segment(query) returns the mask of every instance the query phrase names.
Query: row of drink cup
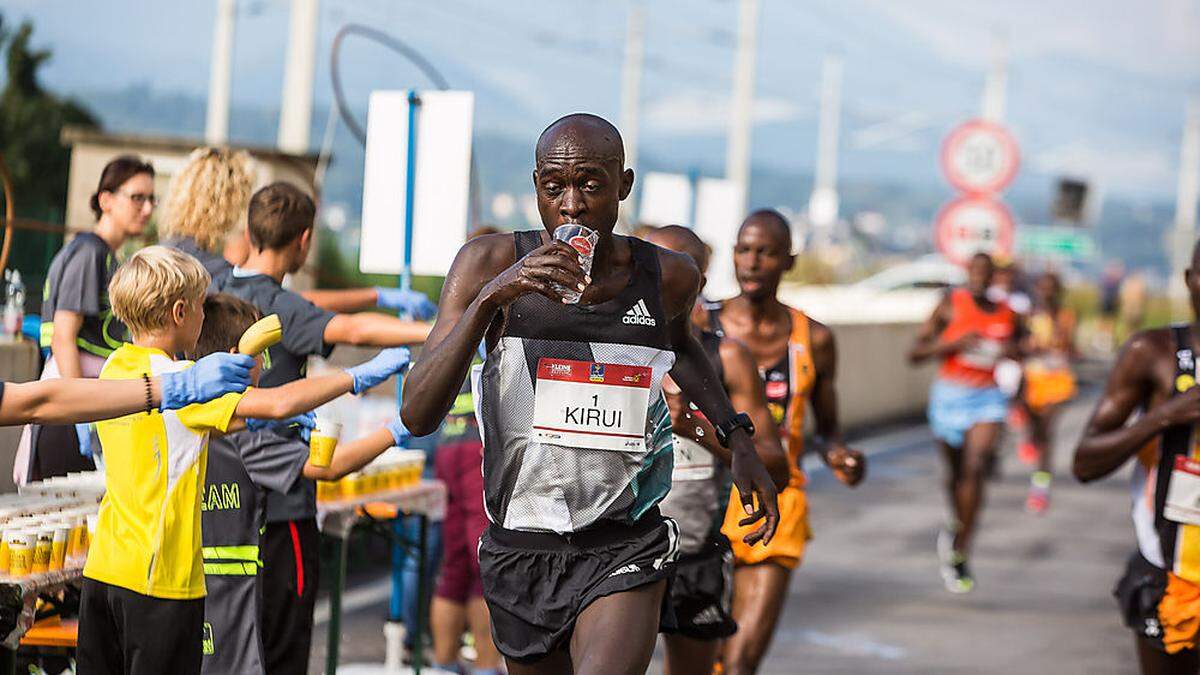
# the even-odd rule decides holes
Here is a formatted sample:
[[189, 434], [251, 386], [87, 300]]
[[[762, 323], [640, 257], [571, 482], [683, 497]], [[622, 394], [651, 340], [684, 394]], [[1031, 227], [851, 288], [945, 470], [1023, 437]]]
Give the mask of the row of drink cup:
[[22, 578], [32, 574], [81, 567], [86, 559], [90, 541], [95, 528], [96, 513], [60, 512], [58, 517], [32, 517], [14, 520], [2, 525], [3, 538], [0, 542], [0, 575], [10, 578]]
[[101, 472], [77, 472], [21, 485], [18, 494], [0, 495], [0, 578], [21, 578], [34, 574], [82, 566], [86, 558], [91, 538], [95, 528], [99, 504], [104, 492], [104, 478]]
[[358, 497], [363, 495], [406, 488], [418, 483], [424, 468], [425, 452], [418, 450], [402, 450], [398, 448], [391, 448], [360, 471], [352, 473], [337, 481], [318, 481], [317, 490], [318, 501], [328, 501]]

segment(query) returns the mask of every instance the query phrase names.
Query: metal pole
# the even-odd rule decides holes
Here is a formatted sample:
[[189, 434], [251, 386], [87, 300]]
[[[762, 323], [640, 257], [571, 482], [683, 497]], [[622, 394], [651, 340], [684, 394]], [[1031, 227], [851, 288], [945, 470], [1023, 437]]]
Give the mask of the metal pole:
[[816, 229], [826, 231], [836, 223], [839, 210], [839, 200], [837, 190], [837, 170], [840, 127], [840, 98], [843, 64], [841, 57], [836, 55], [826, 55], [822, 67], [822, 83], [818, 129], [816, 167], [813, 190], [808, 207], [809, 220]]
[[[417, 133], [417, 110], [420, 104], [420, 99], [416, 91], [410, 89], [407, 93], [408, 106], [407, 117], [407, 139], [404, 230], [404, 239], [405, 243], [401, 279], [401, 288], [407, 290], [411, 288], [412, 276], [412, 259], [415, 182]], [[397, 410], [401, 410], [403, 403], [403, 389], [404, 375], [397, 375]]]
[[228, 140], [232, 59], [235, 29], [236, 0], [217, 0], [217, 11], [210, 64], [210, 79], [207, 106], [205, 134], [205, 142], [210, 145], [224, 145]]
[[316, 41], [318, 18], [318, 0], [291, 0], [291, 7], [282, 99], [277, 145], [283, 151], [298, 154], [308, 152], [312, 112]]
[[408, 90], [408, 103], [407, 150], [406, 161], [407, 165], [405, 190], [406, 198], [405, 205], [404, 238], [405, 242], [402, 277], [401, 282], [403, 289], [411, 288], [414, 205], [417, 133], [416, 134], [417, 116], [417, 110], [420, 104], [420, 100], [415, 90]]
[[[641, 79], [644, 59], [644, 8], [640, 5], [633, 5], [628, 18], [622, 76], [620, 130], [624, 140], [625, 158], [625, 167], [637, 171], [639, 132], [639, 112]], [[630, 224], [635, 220], [636, 206], [632, 193], [621, 205], [621, 216], [618, 223], [622, 230], [628, 230]]]
[[417, 608], [415, 623], [416, 634], [414, 643], [415, 647], [413, 654], [413, 668], [415, 675], [420, 675], [423, 664], [423, 641], [424, 615], [427, 604], [427, 597], [426, 588], [428, 571], [426, 566], [428, 522], [428, 517], [423, 513], [417, 513], [418, 520], [417, 565]]
[[997, 123], [1004, 121], [1006, 105], [1008, 47], [1007, 39], [1002, 32], [997, 31], [993, 36], [992, 47], [992, 63], [985, 84], [981, 107], [981, 115], [983, 119]]
[[751, 165], [751, 142], [753, 103], [755, 84], [755, 63], [759, 6], [759, 0], [739, 0], [738, 38], [735, 60], [726, 163], [726, 177], [739, 186], [742, 194], [738, 212], [744, 212], [748, 203]]
[[1169, 286], [1171, 298], [1179, 299], [1187, 298], [1187, 290], [1184, 283], [1184, 271], [1190, 267], [1196, 235], [1197, 201], [1200, 196], [1200, 97], [1193, 97], [1188, 101], [1180, 151], [1180, 161], [1173, 235], [1167, 242], [1169, 257], [1172, 261], [1172, 274]]
[[340, 626], [342, 610], [342, 599], [345, 581], [349, 546], [354, 530], [354, 525], [346, 530], [344, 537], [339, 542], [338, 558], [334, 567], [333, 582], [330, 587], [330, 615], [326, 649], [327, 653], [326, 664], [326, 675], [336, 675], [340, 648]]

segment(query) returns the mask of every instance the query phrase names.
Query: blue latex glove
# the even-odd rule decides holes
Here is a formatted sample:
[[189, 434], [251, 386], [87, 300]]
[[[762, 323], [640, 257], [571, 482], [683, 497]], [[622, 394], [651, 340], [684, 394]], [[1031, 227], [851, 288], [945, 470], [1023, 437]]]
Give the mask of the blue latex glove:
[[378, 297], [377, 306], [381, 308], [401, 311], [418, 320], [428, 319], [436, 314], [437, 306], [424, 294], [417, 291], [397, 288], [376, 287]]
[[294, 428], [298, 430], [301, 437], [305, 442], [309, 442], [311, 432], [316, 426], [316, 414], [310, 411], [293, 417], [281, 420], [266, 420], [251, 418], [245, 419], [247, 430], [258, 431], [263, 429], [272, 428], [284, 430]]
[[395, 445], [399, 447], [405, 447], [412, 436], [398, 416], [397, 418], [387, 425], [387, 428], [392, 435]]
[[346, 370], [351, 376], [353, 380], [353, 393], [357, 395], [381, 383], [394, 374], [403, 372], [411, 362], [410, 351], [404, 347], [395, 347], [382, 350], [376, 357], [364, 363]]
[[242, 392], [251, 384], [250, 373], [255, 364], [254, 358], [246, 355], [225, 353], [214, 353], [200, 359], [191, 367], [182, 371], [160, 375], [161, 400], [160, 410], [178, 409], [191, 404], [205, 402], [233, 392]]
[[93, 457], [94, 451], [92, 445], [92, 423], [79, 423], [74, 425], [77, 436], [79, 447], [79, 453], [83, 456], [90, 458]]

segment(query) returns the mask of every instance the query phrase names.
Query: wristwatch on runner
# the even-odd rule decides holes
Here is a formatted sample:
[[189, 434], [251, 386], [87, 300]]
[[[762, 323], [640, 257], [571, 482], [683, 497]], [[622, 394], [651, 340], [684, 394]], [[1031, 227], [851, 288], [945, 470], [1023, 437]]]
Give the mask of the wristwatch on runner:
[[715, 429], [718, 441], [724, 447], [729, 448], [729, 435], [735, 430], [739, 428], [745, 429], [748, 435], [753, 436], [755, 432], [755, 427], [752, 420], [748, 414], [744, 412], [739, 412], [729, 419], [716, 426]]

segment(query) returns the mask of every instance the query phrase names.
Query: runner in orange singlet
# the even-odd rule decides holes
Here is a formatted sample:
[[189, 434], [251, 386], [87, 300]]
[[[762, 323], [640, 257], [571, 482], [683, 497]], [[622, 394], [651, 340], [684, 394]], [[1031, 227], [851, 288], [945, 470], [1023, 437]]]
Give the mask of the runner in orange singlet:
[[867, 463], [861, 453], [845, 446], [841, 439], [835, 386], [836, 350], [833, 334], [828, 327], [779, 302], [776, 295], [783, 275], [794, 265], [790, 226], [783, 216], [772, 209], [752, 212], [740, 227], [733, 259], [741, 293], [711, 312], [713, 328], [744, 343], [754, 356], [763, 377], [768, 406], [783, 435], [789, 458], [791, 475], [788, 487], [779, 494], [780, 522], [775, 538], [766, 546], [745, 546], [741, 538], [749, 530], [737, 524], [742, 518], [731, 505], [722, 530], [732, 543], [735, 563], [733, 612], [739, 631], [725, 642], [722, 658], [723, 671], [730, 675], [755, 672], [768, 648], [782, 608], [792, 570], [800, 564], [810, 532], [808, 524], [804, 474], [800, 467], [806, 402], [811, 400], [816, 424], [816, 449], [838, 478], [851, 487], [863, 479]]
[[968, 593], [975, 584], [966, 563], [971, 541], [982, 505], [986, 467], [994, 454], [1002, 425], [1008, 411], [1008, 398], [995, 383], [994, 368], [1001, 357], [1016, 358], [1020, 326], [1018, 317], [1005, 303], [989, 300], [987, 294], [994, 268], [992, 258], [980, 252], [969, 261], [967, 286], [949, 291], [920, 330], [909, 358], [914, 364], [934, 357], [941, 360], [938, 376], [931, 387], [928, 414], [930, 426], [949, 468], [947, 490], [954, 517], [949, 528], [939, 533], [938, 546], [942, 574], [947, 590], [957, 593]]
[[1039, 514], [1044, 513], [1049, 506], [1052, 471], [1052, 426], [1063, 404], [1075, 396], [1076, 384], [1070, 363], [1075, 354], [1074, 341], [1075, 315], [1070, 309], [1062, 306], [1062, 285], [1058, 276], [1050, 271], [1039, 276], [1034, 289], [1034, 307], [1028, 318], [1029, 331], [1024, 346], [1026, 357], [1024, 365], [1024, 404], [1029, 414], [1029, 441], [1035, 451], [1037, 470], [1033, 473], [1026, 506], [1029, 511]]

